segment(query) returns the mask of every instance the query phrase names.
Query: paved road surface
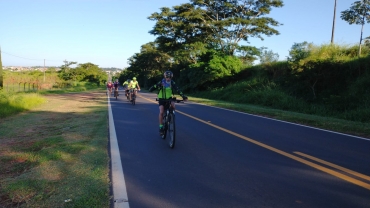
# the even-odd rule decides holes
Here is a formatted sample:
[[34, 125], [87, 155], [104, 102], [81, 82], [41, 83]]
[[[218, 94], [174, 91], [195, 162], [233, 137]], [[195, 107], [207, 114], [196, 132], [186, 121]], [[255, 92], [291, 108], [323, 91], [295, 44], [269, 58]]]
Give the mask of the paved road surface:
[[358, 138], [260, 117], [188, 102], [177, 104], [176, 121], [177, 138], [175, 149], [170, 149], [166, 141], [161, 139], [158, 132], [158, 105], [155, 101], [156, 94], [146, 93], [139, 93], [136, 106], [131, 105], [122, 94], [118, 100], [111, 98], [111, 104], [128, 196], [129, 206], [133, 208], [150, 207], [255, 207], [363, 207], [370, 207], [370, 139]]

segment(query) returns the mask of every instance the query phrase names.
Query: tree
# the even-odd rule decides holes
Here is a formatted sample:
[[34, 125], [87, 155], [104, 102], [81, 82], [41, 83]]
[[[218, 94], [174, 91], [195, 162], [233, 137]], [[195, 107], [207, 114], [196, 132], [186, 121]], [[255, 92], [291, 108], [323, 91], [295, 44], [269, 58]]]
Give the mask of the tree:
[[158, 49], [158, 44], [154, 42], [149, 42], [149, 43], [142, 45], [140, 53], [136, 53], [127, 60], [130, 65], [124, 73], [121, 73], [121, 77], [120, 80], [125, 80], [125, 79], [140, 75], [138, 79], [142, 84], [143, 82], [143, 87], [147, 87], [152, 84], [147, 81], [153, 78], [162, 73], [171, 66], [172, 62], [172, 57], [166, 53]]
[[349, 9], [341, 12], [341, 19], [345, 20], [346, 21], [350, 24], [354, 24], [361, 25], [361, 31], [359, 47], [358, 56], [362, 55], [361, 54], [361, 46], [362, 40], [363, 28], [365, 23], [370, 23], [370, 0], [363, 0], [359, 1], [355, 1]]
[[[265, 36], [278, 35], [279, 33], [274, 27], [282, 25], [272, 18], [268, 17], [273, 7], [283, 7], [283, 0], [190, 0], [190, 2], [169, 8], [163, 7], [160, 12], [154, 13], [147, 18], [156, 22], [153, 28], [149, 33], [158, 37], [155, 41], [158, 50], [169, 55], [171, 59], [171, 69], [176, 74], [182, 74], [177, 81], [183, 85], [188, 85], [190, 80], [197, 85], [188, 87], [197, 89], [204, 82], [214, 82], [230, 76], [240, 69], [244, 65], [251, 65], [257, 58], [260, 52], [256, 47], [250, 46], [240, 45], [241, 42], [249, 43], [249, 38], [259, 38], [263, 40]], [[199, 83], [193, 80], [200, 79]], [[234, 72], [231, 67], [236, 67]]]
[[310, 48], [311, 48], [313, 44], [305, 41], [301, 43], [294, 43], [289, 52], [289, 55], [291, 56], [287, 57], [287, 58], [289, 62], [297, 63], [301, 60], [309, 56], [310, 54]]
[[366, 46], [370, 48], [370, 36], [365, 38], [364, 37], [364, 42], [365, 46]]
[[99, 68], [99, 66], [89, 62], [88, 63], [80, 64], [73, 70], [75, 72], [75, 76], [77, 81], [86, 81], [100, 85], [102, 83], [106, 80], [107, 80], [107, 75], [103, 70]]
[[278, 53], [274, 53], [272, 50], [266, 51], [268, 50], [265, 50], [261, 53], [260, 58], [260, 63], [263, 64], [270, 64], [278, 61], [279, 59], [279, 55]]
[[61, 69], [59, 73], [59, 77], [64, 80], [71, 80], [73, 77], [73, 75], [70, 68], [71, 65], [77, 64], [77, 62], [69, 62], [65, 60], [64, 62], [65, 64], [60, 67]]
[[270, 14], [272, 7], [282, 7], [284, 3], [280, 0], [191, 0], [191, 3], [183, 4], [179, 6], [175, 6], [171, 9], [165, 7], [161, 9], [161, 13], [153, 13], [148, 19], [156, 21], [154, 28], [149, 33], [158, 36], [157, 41], [166, 47], [170, 46], [174, 49], [178, 49], [187, 44], [192, 44], [199, 42], [206, 44], [213, 49], [221, 50], [226, 55], [233, 55], [238, 48], [239, 41], [247, 41], [251, 37], [256, 37], [263, 40], [262, 35], [270, 36], [279, 34], [279, 32], [272, 27], [281, 25], [280, 23], [271, 18], [263, 16]]

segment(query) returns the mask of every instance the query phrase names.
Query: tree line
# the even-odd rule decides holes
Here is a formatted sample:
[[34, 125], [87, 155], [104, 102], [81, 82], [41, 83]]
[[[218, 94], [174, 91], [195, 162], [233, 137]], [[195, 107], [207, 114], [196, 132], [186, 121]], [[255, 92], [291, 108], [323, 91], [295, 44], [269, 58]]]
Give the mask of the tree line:
[[202, 86], [210, 82], [216, 81], [221, 78], [234, 75], [247, 66], [252, 65], [253, 61], [258, 59], [261, 50], [253, 46], [243, 44], [248, 42], [249, 38], [258, 38], [262, 39], [266, 36], [278, 35], [280, 33], [274, 28], [281, 24], [272, 18], [267, 16], [274, 7], [278, 8], [283, 6], [283, 2], [279, 0], [249, 1], [250, 0], [192, 0], [188, 3], [183, 4], [170, 8], [164, 7], [158, 12], [151, 14], [148, 19], [156, 22], [153, 28], [149, 33], [157, 37], [155, 41], [144, 44], [141, 48], [140, 52], [133, 55], [128, 61], [130, 66], [125, 71], [122, 76], [136, 76], [143, 81], [144, 86], [148, 86], [154, 82], [166, 69], [172, 70], [177, 80], [186, 90], [197, 89], [202, 89]]
[[[270, 36], [279, 34], [277, 27], [281, 24], [276, 20], [268, 16], [273, 8], [284, 7], [282, 0], [190, 0], [190, 2], [168, 8], [164, 7], [149, 16], [149, 20], [155, 21], [155, 25], [149, 33], [156, 36], [155, 40], [141, 46], [141, 50], [128, 59], [129, 67], [120, 74], [120, 81], [136, 76], [143, 87], [149, 87], [162, 77], [165, 70], [173, 71], [177, 83], [187, 92], [207, 96], [218, 95], [219, 99], [258, 104], [284, 109], [301, 111], [308, 108], [326, 109], [325, 113], [357, 111], [349, 116], [353, 119], [357, 115], [361, 121], [368, 120], [365, 115], [369, 115], [370, 97], [369, 87], [370, 83], [370, 37], [363, 39], [361, 32], [360, 45], [344, 46], [333, 44], [316, 45], [307, 42], [293, 43], [287, 60], [279, 62], [279, 56], [272, 51], [248, 45], [248, 40], [252, 38], [266, 38]], [[351, 24], [358, 24], [363, 25], [370, 22], [370, 0], [354, 1], [351, 8], [342, 12], [341, 18]], [[224, 95], [240, 91], [244, 93], [238, 94], [239, 99], [233, 100]], [[257, 60], [261, 61], [259, 65], [252, 64]], [[281, 100], [290, 101], [282, 104]], [[298, 110], [299, 106], [305, 106]]]
[[[65, 61], [65, 64], [60, 67], [61, 70], [57, 71], [54, 67], [47, 68], [44, 72], [36, 70], [32, 71], [21, 71], [17, 72], [5, 71], [2, 74], [4, 78], [3, 82], [3, 88], [7, 91], [24, 91], [50, 89], [56, 88], [58, 89], [72, 87], [77, 85], [78, 83], [83, 82], [91, 83], [90, 86], [100, 86], [104, 85], [107, 81], [108, 77], [106, 72], [97, 65], [90, 63], [77, 64], [77, 62], [71, 62]], [[77, 65], [73, 68], [72, 65]]]
[[[149, 20], [155, 21], [155, 26], [148, 32], [156, 37], [155, 41], [141, 45], [141, 51], [128, 58], [129, 67], [121, 74], [122, 79], [137, 76], [145, 88], [150, 85], [166, 70], [172, 70], [177, 80], [185, 90], [192, 91], [205, 90], [209, 84], [224, 78], [233, 76], [253, 65], [254, 61], [258, 60], [262, 63], [275, 61], [279, 59], [279, 55], [262, 48], [258, 48], [248, 44], [249, 39], [254, 38], [263, 39], [273, 35], [279, 35], [277, 28], [281, 23], [268, 16], [273, 8], [280, 8], [284, 6], [283, 1], [278, 0], [190, 0], [190, 2], [168, 8], [164, 7], [149, 16]], [[351, 24], [364, 24], [370, 21], [370, 0], [354, 2], [351, 8], [342, 12], [341, 18]], [[365, 39], [365, 44], [369, 44], [370, 37], [363, 39], [361, 34], [360, 44], [358, 50], [362, 47], [361, 41]], [[366, 51], [362, 54], [366, 55]]]

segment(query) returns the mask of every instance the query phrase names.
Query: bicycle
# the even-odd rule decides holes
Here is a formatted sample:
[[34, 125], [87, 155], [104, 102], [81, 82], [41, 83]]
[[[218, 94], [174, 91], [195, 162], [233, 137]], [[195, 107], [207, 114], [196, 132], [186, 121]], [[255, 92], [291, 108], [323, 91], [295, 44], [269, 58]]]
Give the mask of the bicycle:
[[183, 102], [183, 100], [178, 100], [174, 97], [175, 98], [165, 99], [160, 99], [156, 98], [156, 101], [163, 101], [165, 102], [164, 106], [163, 121], [163, 134], [161, 135], [162, 139], [166, 139], [167, 135], [167, 132], [169, 135], [169, 145], [171, 149], [173, 149], [175, 145], [176, 137], [175, 118], [175, 110], [171, 104], [171, 102], [177, 102], [175, 103]]
[[130, 95], [129, 97], [130, 91], [130, 90], [126, 88], [124, 91], [125, 91], [125, 95], [128, 101], [130, 101]]
[[133, 105], [137, 104], [136, 103], [136, 94], [138, 90], [135, 88], [136, 89], [131, 89], [130, 92], [130, 96], [129, 94], [130, 98], [130, 101], [132, 104]]
[[114, 92], [114, 96], [116, 99], [117, 101], [118, 93], [118, 88], [115, 88]]

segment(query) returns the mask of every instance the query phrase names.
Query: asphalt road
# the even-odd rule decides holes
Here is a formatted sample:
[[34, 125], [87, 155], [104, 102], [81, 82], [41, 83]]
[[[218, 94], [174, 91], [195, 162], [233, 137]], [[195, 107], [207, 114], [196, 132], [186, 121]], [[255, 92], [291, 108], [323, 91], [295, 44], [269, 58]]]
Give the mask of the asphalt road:
[[155, 101], [156, 94], [143, 93], [139, 92], [136, 105], [131, 105], [122, 94], [117, 100], [111, 98], [111, 104], [130, 208], [153, 207], [267, 207], [365, 207], [370, 208], [370, 140], [321, 130], [218, 108], [211, 107], [190, 102], [176, 104], [176, 145], [174, 149], [170, 149], [166, 140], [161, 139], [158, 132], [158, 105]]

